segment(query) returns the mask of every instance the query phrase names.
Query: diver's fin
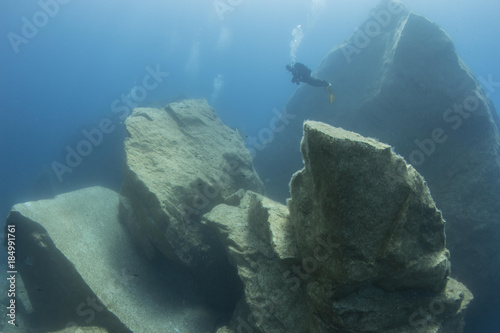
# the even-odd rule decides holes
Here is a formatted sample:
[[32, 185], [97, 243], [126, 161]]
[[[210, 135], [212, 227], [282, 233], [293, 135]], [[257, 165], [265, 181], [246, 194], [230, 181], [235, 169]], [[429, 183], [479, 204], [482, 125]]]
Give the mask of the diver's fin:
[[328, 92], [329, 96], [329, 102], [332, 103], [335, 101], [335, 96], [333, 92], [333, 90], [331, 86], [331, 83], [329, 83], [329, 85], [324, 89]]
[[329, 102], [332, 103], [335, 101], [335, 96], [333, 92], [330, 92], [329, 95]]

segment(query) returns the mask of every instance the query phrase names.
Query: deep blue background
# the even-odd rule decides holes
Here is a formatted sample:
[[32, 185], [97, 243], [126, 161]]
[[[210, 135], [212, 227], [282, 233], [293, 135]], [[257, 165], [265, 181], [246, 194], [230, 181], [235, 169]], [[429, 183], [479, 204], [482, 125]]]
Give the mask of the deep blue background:
[[[290, 45], [292, 29], [300, 24], [305, 35], [297, 51], [297, 59], [314, 69], [330, 49], [343, 42], [368, 15], [376, 0], [359, 0], [350, 4], [340, 1], [266, 1], [262, 0], [242, 1], [220, 19], [211, 0], [87, 1], [70, 0], [60, 8], [27, 44], [21, 44], [16, 54], [7, 37], [9, 31], [20, 35], [24, 16], [30, 21], [41, 8], [38, 1], [0, 1], [0, 110], [1, 114], [0, 129], [0, 216], [5, 216], [12, 204], [29, 199], [26, 195], [27, 190], [40, 174], [47, 171], [54, 160], [60, 161], [62, 152], [70, 137], [75, 143], [81, 135], [81, 126], [94, 123], [111, 114], [111, 102], [138, 84], [147, 73], [145, 68], [158, 66], [171, 75], [140, 105], [159, 104], [182, 93], [189, 97], [207, 97], [228, 126], [237, 127], [250, 135], [269, 123], [273, 108], [281, 109], [295, 88], [283, 66], [290, 61]], [[490, 73], [494, 80], [500, 81], [500, 64], [497, 15], [500, 11], [500, 4], [495, 0], [453, 1], [403, 0], [409, 8], [441, 25], [453, 37], [459, 54], [476, 75], [487, 77]], [[214, 79], [219, 73], [224, 77], [224, 85], [216, 100], [211, 100]], [[490, 95], [495, 102], [499, 100], [499, 90]]]
[[[225, 123], [251, 135], [268, 124], [273, 108], [281, 109], [297, 86], [290, 84], [290, 74], [283, 68], [290, 60], [290, 45], [293, 29], [300, 24], [305, 36], [297, 50], [297, 60], [306, 64], [314, 70], [328, 51], [348, 38], [367, 17], [378, 0], [358, 0], [350, 2], [337, 0], [243, 0], [221, 19], [214, 8], [214, 0], [146, 0], [142, 1], [104, 0], [71, 0], [59, 9], [27, 44], [21, 44], [16, 54], [8, 38], [9, 33], [21, 34], [24, 16], [30, 21], [41, 9], [39, 1], [1, 0], [0, 8], [0, 218], [4, 218], [13, 204], [37, 198], [35, 183], [41, 176], [51, 172], [51, 162], [61, 160], [66, 145], [75, 143], [84, 138], [81, 133], [82, 128], [91, 126], [112, 114], [111, 102], [142, 82], [147, 66], [171, 73], [158, 88], [151, 92], [141, 105], [162, 105], [169, 99], [182, 94], [192, 98], [206, 97]], [[500, 45], [498, 41], [500, 3], [495, 0], [402, 0], [405, 6], [441, 25], [454, 40], [459, 55], [478, 77], [492, 75], [493, 81], [500, 81]], [[211, 99], [214, 78], [221, 74], [224, 82], [217, 99]], [[500, 104], [500, 86], [490, 96], [498, 108]], [[74, 174], [86, 175], [83, 165], [74, 170]], [[107, 185], [119, 187], [119, 175]], [[97, 147], [93, 157], [100, 156]]]

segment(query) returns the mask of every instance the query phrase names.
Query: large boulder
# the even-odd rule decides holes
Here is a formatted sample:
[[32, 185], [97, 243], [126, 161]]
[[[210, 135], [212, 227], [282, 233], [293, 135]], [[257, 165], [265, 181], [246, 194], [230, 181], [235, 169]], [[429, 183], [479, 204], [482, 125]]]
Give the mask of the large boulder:
[[287, 207], [250, 191], [238, 202], [218, 205], [203, 217], [203, 222], [216, 231], [243, 283], [245, 291], [229, 325], [220, 328], [217, 333], [252, 332], [279, 332], [316, 333], [323, 332], [458, 333], [463, 331], [465, 310], [473, 297], [466, 287], [449, 277], [450, 267], [449, 254], [445, 247], [444, 221], [432, 198], [422, 177], [386, 144], [318, 122], [305, 122], [302, 149], [305, 167], [294, 175], [290, 184], [292, 196]]
[[186, 280], [184, 275], [171, 270], [167, 272], [151, 264], [139, 254], [125, 229], [119, 222], [119, 194], [103, 187], [92, 187], [57, 196], [53, 199], [15, 205], [8, 216], [5, 227], [6, 240], [9, 233], [15, 235], [15, 268], [18, 272], [16, 283], [18, 290], [16, 313], [21, 317], [28, 331], [45, 332], [51, 331], [76, 332], [177, 332], [213, 332], [218, 315], [188, 294], [179, 291], [183, 290], [182, 284], [172, 284], [173, 279]]
[[[305, 167], [294, 175], [290, 183], [291, 197], [289, 204], [291, 220], [295, 230], [298, 249], [301, 258], [308, 258], [302, 265], [307, 303], [318, 314], [310, 324], [314, 331], [321, 332], [334, 328], [347, 331], [366, 332], [414, 332], [410, 315], [421, 307], [427, 308], [431, 302], [438, 302], [443, 310], [439, 315], [447, 314], [421, 332], [461, 332], [463, 327], [464, 308], [470, 300], [470, 294], [465, 287], [460, 286], [461, 291], [452, 293], [447, 286], [450, 269], [449, 254], [445, 247], [445, 223], [431, 196], [423, 178], [387, 145], [352, 132], [332, 127], [323, 123], [309, 121], [304, 124], [304, 135], [301, 146]], [[328, 251], [318, 251], [318, 244], [322, 239], [332, 245]], [[434, 329], [451, 325], [453, 330]], [[458, 324], [442, 323], [449, 320]]]
[[262, 177], [270, 180], [266, 191], [269, 197], [282, 202], [289, 196], [286, 186], [290, 177], [303, 164], [296, 148], [300, 142], [302, 121], [306, 119], [317, 120], [371, 137], [389, 144], [424, 176], [433, 196], [446, 221], [448, 247], [454, 260], [452, 274], [470, 287], [476, 297], [473, 307], [478, 308], [476, 316], [484, 316], [488, 311], [500, 305], [490, 304], [490, 300], [500, 300], [500, 287], [495, 281], [500, 280], [500, 271], [494, 263], [500, 263], [500, 252], [498, 242], [500, 235], [500, 140], [498, 115], [477, 80], [457, 54], [451, 39], [439, 26], [405, 8], [398, 2], [387, 0], [374, 9], [371, 15], [345, 43], [332, 50], [323, 60], [315, 74], [319, 78], [332, 82], [337, 101], [330, 105], [325, 90], [302, 85], [296, 90], [286, 106], [289, 122], [266, 148], [256, 152], [255, 166]]
[[130, 231], [146, 255], [151, 258], [157, 253], [192, 270], [198, 280], [200, 288], [208, 300], [224, 307], [233, 308], [242, 290], [234, 269], [227, 260], [224, 250], [212, 232], [200, 222], [200, 217], [241, 189], [263, 193], [263, 185], [253, 168], [251, 156], [238, 133], [224, 125], [213, 110], [204, 99], [196, 100], [184, 100], [167, 105], [164, 109], [146, 108], [136, 108], [125, 122], [128, 135], [125, 141], [125, 156], [124, 181], [121, 193], [124, 197], [122, 215]]

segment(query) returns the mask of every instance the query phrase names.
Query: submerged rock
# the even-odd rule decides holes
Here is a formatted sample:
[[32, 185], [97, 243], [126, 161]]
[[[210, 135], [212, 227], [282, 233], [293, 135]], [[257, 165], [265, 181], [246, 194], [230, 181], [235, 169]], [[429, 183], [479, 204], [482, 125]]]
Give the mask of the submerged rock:
[[[101, 187], [92, 187], [57, 196], [53, 199], [15, 205], [7, 218], [6, 227], [15, 225], [17, 282], [24, 281], [26, 295], [17, 303], [17, 313], [22, 316], [26, 331], [46, 332], [51, 331], [74, 332], [173, 332], [177, 329], [184, 331], [212, 332], [218, 315], [196, 300], [178, 292], [183, 287], [167, 283], [168, 279], [137, 252], [131, 239], [118, 220], [119, 194]], [[172, 276], [179, 274], [171, 271]]]
[[191, 269], [197, 276], [201, 292], [206, 293], [207, 300], [221, 306], [232, 308], [242, 291], [233, 267], [228, 263], [225, 253], [212, 232], [200, 223], [201, 216], [213, 207], [229, 198], [240, 189], [263, 192], [263, 185], [253, 168], [251, 157], [238, 134], [224, 125], [204, 99], [196, 100], [185, 100], [169, 104], [163, 109], [137, 108], [125, 122], [128, 134], [125, 143], [125, 158], [124, 182], [121, 193], [128, 199], [123, 201], [122, 214], [131, 233], [147, 256], [152, 257], [157, 251], [169, 259]]
[[[400, 2], [388, 0], [375, 7], [370, 16], [348, 40], [325, 56], [315, 74], [318, 78], [330, 81], [336, 95], [336, 103], [330, 104], [325, 90], [301, 85], [292, 96], [285, 108], [291, 119], [288, 125], [275, 135], [274, 141], [256, 155], [255, 165], [263, 179], [271, 179], [266, 191], [271, 198], [283, 202], [289, 195], [286, 185], [294, 171], [301, 167], [301, 159], [296, 149], [301, 139], [300, 128], [304, 119], [317, 120], [371, 137], [375, 137], [390, 145], [423, 175], [439, 208], [447, 222], [447, 245], [453, 257], [453, 275], [466, 284], [475, 294], [476, 320], [485, 320], [484, 316], [491, 308], [500, 306], [499, 268], [500, 250], [498, 243], [500, 231], [500, 123], [496, 110], [477, 80], [457, 54], [450, 36], [433, 22], [403, 7]], [[475, 73], [480, 77], [489, 73]]]
[[[305, 168], [294, 174], [290, 183], [292, 197], [289, 202], [290, 214], [295, 231], [300, 257], [309, 259], [303, 260], [301, 274], [307, 277], [304, 281], [305, 296], [310, 309], [314, 309], [316, 314], [310, 324], [316, 333], [333, 329], [361, 332], [409, 332], [413, 331], [409, 315], [432, 302], [440, 302], [447, 315], [435, 320], [438, 328], [444, 321], [461, 322], [453, 327], [463, 327], [463, 309], [470, 300], [470, 293], [462, 286], [460, 299], [446, 291], [450, 269], [449, 254], [445, 247], [445, 222], [436, 206], [422, 177], [399, 156], [393, 153], [391, 147], [372, 139], [318, 122], [307, 121], [304, 125], [304, 135], [301, 147]], [[320, 250], [318, 245], [325, 242], [326, 238], [330, 247]], [[421, 332], [435, 332], [430, 328]], [[453, 332], [440, 329], [436, 332]]]
[[222, 328], [217, 333], [228, 332], [274, 332], [308, 332], [308, 323], [304, 320], [307, 310], [303, 295], [298, 291], [298, 285], [294, 283], [285, 283], [282, 277], [285, 272], [290, 271], [285, 263], [297, 261], [297, 250], [295, 242], [295, 235], [290, 221], [287, 207], [255, 193], [248, 191], [237, 207], [224, 204], [218, 205], [203, 217], [204, 223], [213, 228], [218, 234], [227, 251], [232, 264], [237, 267], [238, 274], [244, 286], [244, 295], [233, 315], [230, 327]]
[[[306, 122], [301, 146], [305, 167], [294, 175], [290, 183], [292, 197], [286, 207], [244, 187], [261, 189], [261, 184], [248, 163], [243, 180], [229, 172], [229, 178], [209, 203], [196, 208], [205, 214], [200, 218], [186, 222], [182, 212], [190, 193], [178, 180], [196, 180], [206, 184], [217, 175], [223, 176], [224, 154], [232, 148], [217, 147], [210, 161], [192, 161], [198, 151], [194, 142], [206, 149], [205, 143], [221, 143], [219, 133], [207, 140], [210, 132], [202, 120], [220, 122], [206, 110], [192, 110], [207, 103], [187, 100], [187, 104], [171, 105], [172, 110], [136, 109], [127, 125], [131, 134], [126, 143], [127, 165], [126, 197], [98, 186], [58, 196], [54, 199], [15, 205], [6, 222], [6, 228], [16, 228], [17, 269], [26, 295], [19, 298], [19, 309], [28, 330], [59, 331], [69, 328], [115, 332], [199, 332], [203, 333], [272, 332], [460, 333], [463, 328], [465, 311], [473, 295], [461, 284], [450, 278], [449, 254], [445, 247], [444, 222], [422, 177], [388, 146], [372, 139], [318, 122]], [[178, 124], [189, 122], [197, 125], [163, 130], [165, 114]], [[249, 152], [239, 150], [239, 137], [230, 156], [246, 160]], [[186, 136], [184, 145], [174, 145], [180, 132]], [[202, 295], [216, 307], [208, 308], [196, 295]], [[151, 256], [152, 263], [138, 253], [139, 248]], [[232, 318], [228, 321], [227, 310], [232, 310]], [[185, 160], [179, 155], [180, 151], [188, 154]], [[222, 137], [230, 132], [221, 127]], [[182, 167], [175, 169], [175, 158]], [[172, 174], [166, 174], [166, 167], [171, 167]]]
[[203, 217], [204, 223], [215, 229], [244, 285], [244, 293], [229, 325], [220, 328], [217, 333], [252, 332], [281, 332], [312, 333], [326, 332], [415, 333], [458, 333], [463, 331], [465, 310], [473, 297], [466, 287], [449, 277], [450, 267], [448, 252], [445, 247], [444, 221], [432, 198], [422, 177], [386, 144], [322, 123], [308, 121], [304, 125], [304, 136], [301, 145], [305, 167], [294, 175], [290, 183], [292, 197], [288, 204], [290, 208], [248, 191], [238, 205], [218, 205]]

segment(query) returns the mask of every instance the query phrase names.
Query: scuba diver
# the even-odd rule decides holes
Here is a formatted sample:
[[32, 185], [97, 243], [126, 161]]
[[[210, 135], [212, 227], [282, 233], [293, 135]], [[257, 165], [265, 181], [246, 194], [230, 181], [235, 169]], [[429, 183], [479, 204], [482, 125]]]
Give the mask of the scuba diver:
[[308, 67], [301, 63], [295, 63], [292, 65], [286, 65], [286, 69], [291, 72], [293, 76], [291, 82], [298, 85], [303, 82], [315, 87], [325, 87], [325, 89], [329, 94], [329, 100], [331, 104], [335, 99], [330, 83], [326, 81], [311, 77], [311, 71]]

